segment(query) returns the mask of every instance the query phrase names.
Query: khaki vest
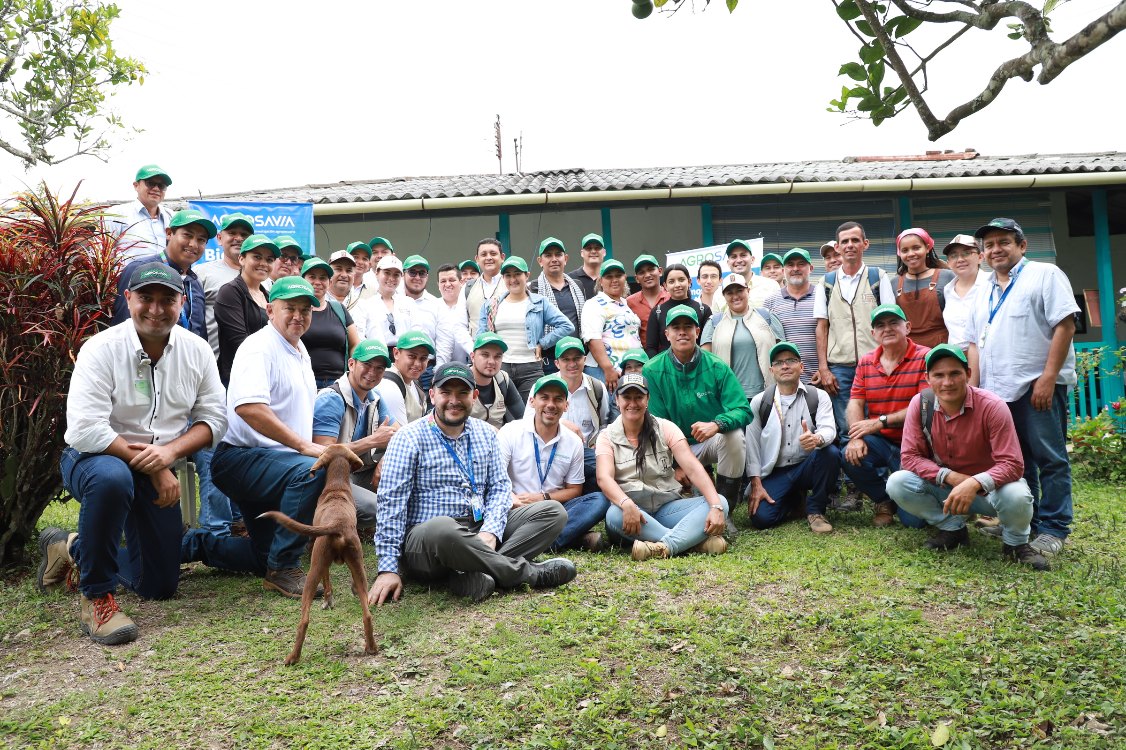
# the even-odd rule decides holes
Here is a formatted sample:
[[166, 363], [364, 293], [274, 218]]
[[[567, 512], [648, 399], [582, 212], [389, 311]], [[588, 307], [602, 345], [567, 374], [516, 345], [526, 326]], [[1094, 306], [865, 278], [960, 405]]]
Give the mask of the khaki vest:
[[[318, 396], [328, 391], [338, 395], [344, 403], [345, 408], [337, 441], [342, 444], [350, 443], [355, 432], [357, 417], [357, 412], [351, 400], [354, 393], [345, 374], [332, 385], [319, 391]], [[374, 388], [372, 392], [373, 400], [369, 402], [365, 414], [365, 422], [364, 437], [370, 436], [378, 426], [376, 420], [378, 415], [379, 393]], [[364, 462], [364, 468], [356, 471], [362, 471], [373, 468], [383, 455], [386, 449], [373, 449], [356, 455]]]
[[642, 473], [639, 477], [636, 467], [636, 449], [626, 437], [621, 418], [615, 420], [605, 431], [612, 447], [615, 465], [615, 480], [619, 487], [643, 510], [651, 514], [667, 503], [680, 498], [681, 486], [674, 477], [674, 462], [671, 450], [664, 440], [661, 423], [667, 420], [651, 417], [655, 423], [657, 437], [655, 454], [647, 444]]
[[506, 372], [501, 371], [493, 378], [494, 396], [494, 402], [487, 409], [479, 399], [474, 399], [470, 412], [470, 416], [484, 421], [498, 429], [504, 425], [507, 411], [504, 393], [503, 382], [510, 388], [515, 387]]
[[[877, 304], [868, 281], [867, 265], [861, 265], [858, 287], [851, 304], [843, 299], [839, 276], [828, 301], [828, 350], [827, 354], [828, 364], [855, 366], [863, 355], [875, 349], [877, 344], [871, 332], [870, 316]], [[824, 294], [824, 281], [820, 293]]]
[[[401, 374], [393, 364], [386, 372], [394, 373], [395, 377], [404, 385], [403, 399], [408, 423], [416, 421], [425, 415], [427, 409], [426, 396], [417, 380], [407, 385]], [[409, 397], [412, 392], [415, 398]]]
[[[774, 332], [762, 315], [750, 307], [747, 312], [741, 319], [748, 329], [755, 343], [758, 363], [766, 388], [775, 383], [770, 368], [770, 350], [777, 342]], [[737, 324], [736, 320], [728, 309], [713, 331], [711, 344], [713, 353], [729, 366], [732, 366], [732, 346]]]
[[496, 296], [497, 292], [503, 288], [503, 282], [499, 280], [493, 290], [492, 295], [486, 296], [484, 285], [479, 276], [473, 283], [466, 295], [466, 306], [468, 317], [469, 334], [472, 339], [477, 335], [481, 310], [486, 300]]

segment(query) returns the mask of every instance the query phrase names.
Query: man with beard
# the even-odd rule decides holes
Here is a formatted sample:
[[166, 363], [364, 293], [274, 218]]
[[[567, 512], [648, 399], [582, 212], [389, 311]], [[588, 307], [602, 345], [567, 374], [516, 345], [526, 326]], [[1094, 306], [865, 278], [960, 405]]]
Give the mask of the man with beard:
[[508, 348], [504, 339], [494, 332], [485, 331], [479, 334], [473, 344], [470, 367], [478, 394], [471, 410], [471, 415], [498, 429], [510, 422], [523, 418], [525, 414], [525, 405], [514, 382], [508, 374], [501, 369], [503, 354]]

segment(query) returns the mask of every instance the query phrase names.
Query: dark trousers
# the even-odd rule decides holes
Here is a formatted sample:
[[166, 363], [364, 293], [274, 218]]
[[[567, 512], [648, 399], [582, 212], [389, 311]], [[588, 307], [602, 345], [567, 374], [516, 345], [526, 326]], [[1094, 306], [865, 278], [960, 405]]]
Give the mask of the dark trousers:
[[[842, 466], [845, 473], [856, 485], [859, 489], [876, 503], [889, 502], [896, 505], [886, 491], [886, 481], [880, 474], [880, 469], [886, 469], [889, 475], [900, 469], [900, 445], [891, 441], [878, 434], [863, 437], [869, 451], [859, 466], [855, 466], [842, 459]], [[915, 528], [926, 528], [927, 522], [899, 508], [897, 514], [900, 521], [904, 526]]]
[[827, 509], [829, 488], [835, 485], [841, 462], [841, 451], [834, 445], [830, 445], [812, 452], [801, 462], [784, 468], [774, 468], [770, 475], [761, 478], [763, 486], [775, 503], [761, 502], [751, 520], [753, 527], [760, 529], [772, 528], [783, 522], [793, 507], [804, 501], [805, 515], [816, 514], [824, 515]]

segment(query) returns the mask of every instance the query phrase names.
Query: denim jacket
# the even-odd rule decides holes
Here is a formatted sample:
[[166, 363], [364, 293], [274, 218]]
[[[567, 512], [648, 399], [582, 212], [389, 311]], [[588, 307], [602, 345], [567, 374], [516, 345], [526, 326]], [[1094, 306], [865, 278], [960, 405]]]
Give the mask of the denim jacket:
[[[533, 293], [528, 293], [529, 302], [528, 313], [525, 323], [528, 347], [533, 350], [538, 346], [547, 353], [561, 338], [575, 334], [575, 326], [567, 317], [541, 295]], [[509, 295], [506, 291], [501, 297], [490, 300], [481, 310], [478, 331], [495, 331], [495, 317], [499, 304]], [[544, 333], [547, 326], [553, 327], [550, 332]]]

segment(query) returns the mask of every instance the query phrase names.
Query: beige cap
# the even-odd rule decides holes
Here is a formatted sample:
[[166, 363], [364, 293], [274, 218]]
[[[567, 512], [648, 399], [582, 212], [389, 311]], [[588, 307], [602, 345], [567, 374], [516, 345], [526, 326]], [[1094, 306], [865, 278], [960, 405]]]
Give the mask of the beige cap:
[[823, 258], [827, 256], [825, 252], [826, 248], [836, 250], [837, 244], [835, 240], [833, 241], [829, 241], [825, 243], [820, 246], [820, 252]]
[[402, 272], [403, 268], [402, 262], [395, 255], [386, 255], [380, 259], [376, 267], [379, 270], [396, 270]]
[[951, 248], [957, 246], [963, 246], [977, 250], [978, 248], [977, 242], [974, 236], [966, 234], [958, 234], [943, 248], [943, 255], [948, 254]]

